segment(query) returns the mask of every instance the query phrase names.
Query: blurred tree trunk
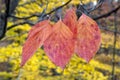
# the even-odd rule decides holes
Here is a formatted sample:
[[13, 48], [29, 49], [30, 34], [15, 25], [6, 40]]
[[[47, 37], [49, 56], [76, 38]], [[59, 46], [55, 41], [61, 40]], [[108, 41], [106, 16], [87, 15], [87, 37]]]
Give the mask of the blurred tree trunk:
[[13, 13], [18, 4], [19, 0], [1, 0], [0, 3], [0, 39], [4, 37], [6, 32], [7, 23], [7, 19], [9, 16], [10, 15]]

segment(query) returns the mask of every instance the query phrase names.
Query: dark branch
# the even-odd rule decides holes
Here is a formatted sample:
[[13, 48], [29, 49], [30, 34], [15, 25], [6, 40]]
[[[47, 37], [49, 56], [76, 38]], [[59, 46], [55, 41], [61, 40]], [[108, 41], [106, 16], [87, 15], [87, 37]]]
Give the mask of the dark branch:
[[7, 28], [7, 30], [9, 30], [19, 25], [29, 24], [30, 25], [34, 25], [34, 24], [28, 21], [24, 21], [26, 22], [20, 22], [13, 25]]
[[[63, 7], [70, 3], [72, 0], [69, 0], [69, 1], [62, 5], [58, 7], [47, 13], [42, 16], [45, 17], [45, 16], [50, 14]], [[33, 15], [26, 17], [18, 17], [11, 15], [11, 17], [18, 19], [28, 19], [36, 16], [39, 17], [42, 15], [40, 14], [33, 14]]]
[[105, 27], [103, 27], [99, 25], [99, 27], [102, 31], [103, 30], [114, 33], [117, 32], [115, 33], [120, 34], [120, 32], [119, 31], [111, 30]]
[[120, 4], [118, 7], [105, 14], [99, 16], [92, 19], [96, 20], [106, 17], [110, 16], [111, 14], [116, 13], [120, 8]]
[[54, 9], [48, 13], [44, 15], [44, 16], [48, 15], [52, 13], [65, 6], [71, 2], [73, 0], [69, 0], [69, 1], [62, 5]]
[[95, 10], [101, 6], [103, 4], [104, 0], [99, 0], [96, 6], [95, 6], [88, 11], [89, 13]]
[[[18, 19], [28, 19], [32, 17], [36, 17], [34, 16], [41, 17], [39, 16], [45, 17], [50, 14], [63, 7], [70, 3], [72, 0], [69, 0], [69, 1], [62, 5], [56, 8], [49, 12], [45, 14], [43, 14], [44, 10], [41, 14], [35, 14], [28, 17], [22, 18], [14, 16], [11, 15], [11, 17]], [[18, 25], [28, 24], [33, 25], [33, 24], [27, 21], [23, 22], [21, 22], [13, 25], [7, 28], [7, 30], [9, 30], [13, 28]]]
[[[21, 22], [13, 25], [7, 28], [7, 30], [9, 30], [15, 27], [15, 26], [27, 24], [34, 25], [28, 21], [24, 21], [26, 22]], [[100, 29], [103, 30], [114, 33], [115, 31], [116, 30], [111, 30], [105, 27], [103, 27], [99, 25]], [[120, 34], [120, 32], [118, 31], [115, 32], [118, 34]]]
[[105, 0], [98, 0], [97, 4], [93, 6], [93, 3], [92, 6], [89, 6], [91, 8], [88, 8], [88, 6], [90, 4], [85, 4], [81, 1], [79, 2], [81, 2], [78, 8], [79, 11], [84, 13], [88, 15], [89, 13], [95, 10], [101, 6], [104, 1]]

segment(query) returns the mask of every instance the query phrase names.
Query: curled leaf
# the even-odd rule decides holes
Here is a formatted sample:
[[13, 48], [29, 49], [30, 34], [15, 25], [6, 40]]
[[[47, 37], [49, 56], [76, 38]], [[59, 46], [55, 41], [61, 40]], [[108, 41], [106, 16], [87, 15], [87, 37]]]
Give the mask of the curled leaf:
[[34, 53], [37, 49], [38, 48], [42, 46], [44, 42], [48, 37], [51, 33], [51, 31], [52, 29], [50, 24], [48, 20], [44, 20], [46, 21], [42, 21], [37, 24], [33, 27], [32, 28], [29, 33], [28, 36], [28, 37], [23, 47], [22, 54], [22, 59], [21, 66], [23, 66], [26, 62]]
[[78, 32], [77, 35], [77, 41], [75, 49], [77, 54], [79, 55], [77, 56], [84, 58], [88, 63], [95, 54], [99, 48], [100, 47], [101, 39], [100, 30], [96, 22], [89, 17], [84, 14], [82, 14], [82, 15], [79, 19], [77, 25], [78, 23], [77, 28], [78, 29], [77, 32]]
[[60, 20], [53, 26], [53, 31], [52, 33], [49, 37], [45, 42], [44, 45], [44, 49], [47, 55], [52, 61], [54, 63], [58, 66], [61, 66], [59, 67], [64, 68], [65, 66], [69, 61], [74, 51], [73, 35], [73, 34], [67, 26]]

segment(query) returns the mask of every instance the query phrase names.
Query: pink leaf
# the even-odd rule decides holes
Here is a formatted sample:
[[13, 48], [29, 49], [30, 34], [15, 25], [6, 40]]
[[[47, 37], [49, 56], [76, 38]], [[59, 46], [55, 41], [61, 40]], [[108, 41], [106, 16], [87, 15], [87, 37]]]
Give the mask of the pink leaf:
[[46, 40], [44, 45], [44, 49], [47, 55], [52, 61], [54, 63], [58, 66], [61, 66], [59, 67], [64, 68], [65, 66], [69, 61], [74, 51], [73, 35], [73, 34], [67, 26], [60, 20], [53, 26], [53, 32], [47, 40]]
[[100, 46], [101, 40], [100, 30], [96, 22], [89, 17], [84, 14], [82, 14], [82, 15], [79, 19], [77, 25], [78, 23], [77, 27], [78, 27], [77, 41], [75, 49], [77, 54], [79, 55], [77, 56], [84, 58], [88, 63], [95, 54], [98, 50]]
[[28, 37], [33, 36], [37, 33], [43, 28], [46, 28], [44, 27], [40, 27], [43, 26], [47, 26], [44, 24], [49, 24], [50, 26], [50, 21], [49, 20], [45, 20], [43, 21], [42, 21], [34, 25], [31, 29], [28, 34]]
[[48, 37], [51, 33], [52, 28], [51, 27], [50, 22], [49, 24], [49, 20], [44, 20], [46, 21], [42, 21], [37, 24], [33, 27], [32, 28], [29, 33], [28, 36], [28, 38], [25, 43], [23, 47], [22, 54], [22, 59], [21, 66], [23, 66], [30, 57], [34, 54], [37, 49], [38, 48], [42, 46], [44, 42]]
[[72, 9], [68, 9], [66, 12], [65, 16], [63, 20], [64, 24], [66, 24], [74, 34], [74, 39], [76, 37], [77, 31], [77, 26], [76, 28], [77, 24], [77, 20], [76, 11], [75, 13], [76, 9], [74, 8], [70, 8]]

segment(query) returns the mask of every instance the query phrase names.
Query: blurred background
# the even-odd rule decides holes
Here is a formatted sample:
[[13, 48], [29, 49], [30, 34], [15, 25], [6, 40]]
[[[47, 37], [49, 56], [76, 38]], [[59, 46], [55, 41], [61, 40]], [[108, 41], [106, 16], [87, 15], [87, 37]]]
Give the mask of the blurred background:
[[[0, 0], [0, 80], [120, 80], [120, 0]], [[76, 14], [77, 13], [79, 19], [80, 15], [80, 11], [84, 12], [92, 18], [98, 23], [101, 30], [102, 40], [101, 46], [95, 57], [89, 62], [91, 63], [87, 63], [82, 59], [75, 55], [71, 58], [70, 62], [64, 70], [54, 65], [48, 58], [42, 48], [39, 48], [32, 58], [27, 62], [23, 68], [20, 68], [20, 64], [21, 58], [22, 47], [27, 37], [28, 33], [28, 32], [34, 24], [40, 21], [48, 18], [48, 16], [50, 17], [52, 21], [57, 21], [61, 13], [64, 18], [65, 10], [73, 6], [77, 8]]]

